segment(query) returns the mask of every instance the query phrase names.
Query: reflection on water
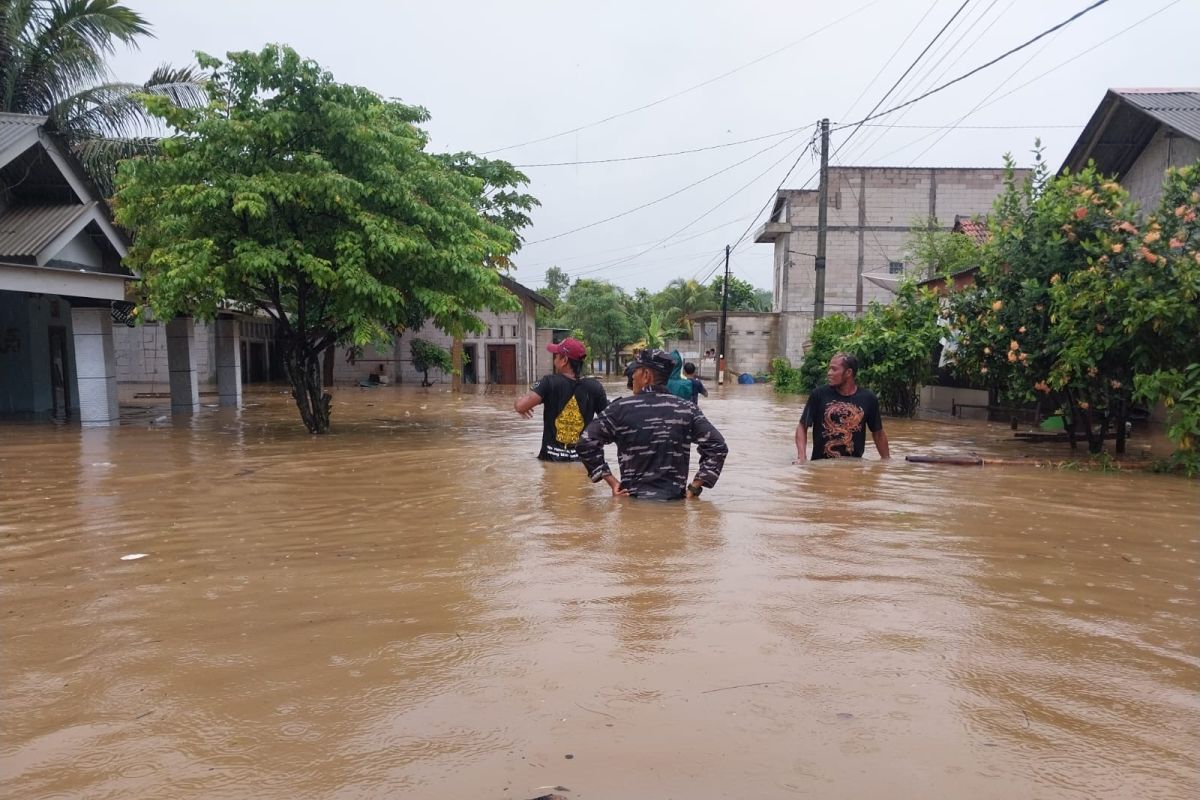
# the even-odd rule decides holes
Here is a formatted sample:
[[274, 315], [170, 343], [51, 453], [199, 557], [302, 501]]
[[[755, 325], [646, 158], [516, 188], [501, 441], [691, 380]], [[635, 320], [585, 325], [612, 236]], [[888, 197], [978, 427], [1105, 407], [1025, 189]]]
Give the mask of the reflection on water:
[[[536, 462], [541, 424], [516, 418], [506, 393], [455, 394], [405, 388], [339, 392], [333, 436], [309, 438], [283, 395], [257, 394], [243, 412], [209, 409], [191, 419], [133, 410], [117, 431], [17, 425], [0, 430], [0, 612], [3, 640], [0, 795], [15, 798], [264, 798], [531, 797], [559, 784], [585, 797], [890, 797], [1189, 798], [1196, 795], [1200, 732], [1197, 551], [1200, 492], [1194, 482], [1147, 475], [1080, 474], [1015, 467], [941, 468], [872, 460], [791, 466], [791, 434], [800, 405], [760, 387], [729, 387], [703, 404], [733, 449], [720, 485], [698, 501], [665, 505], [613, 499], [577, 466]], [[970, 451], [1016, 457], [1005, 428], [888, 421], [894, 453]]]

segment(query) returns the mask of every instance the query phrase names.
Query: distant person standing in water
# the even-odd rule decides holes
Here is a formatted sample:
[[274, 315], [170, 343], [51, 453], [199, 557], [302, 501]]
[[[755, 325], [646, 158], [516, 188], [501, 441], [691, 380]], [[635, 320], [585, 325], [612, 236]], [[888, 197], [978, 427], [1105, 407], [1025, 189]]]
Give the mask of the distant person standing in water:
[[870, 430], [877, 450], [882, 460], [890, 459], [889, 445], [882, 423], [878, 400], [872, 392], [857, 386], [856, 380], [859, 364], [856, 357], [847, 353], [839, 353], [831, 358], [827, 370], [828, 385], [820, 387], [809, 396], [795, 432], [796, 456], [794, 464], [806, 463], [807, 459], [807, 428], [813, 427], [812, 459], [851, 457], [861, 458], [865, 450], [866, 430]]
[[683, 367], [684, 377], [690, 381], [692, 392], [691, 401], [698, 405], [698, 400], [701, 395], [707, 397], [708, 393], [704, 385], [700, 379], [696, 377], [696, 373], [697, 369], [695, 364], [691, 362], [686, 362]]
[[542, 444], [537, 457], [542, 460], [563, 462], [579, 461], [576, 445], [584, 429], [608, 403], [605, 391], [596, 379], [582, 377], [586, 349], [582, 343], [571, 337], [560, 342], [547, 345], [547, 351], [553, 354], [553, 372], [540, 378], [531, 388], [530, 392], [517, 400], [514, 406], [516, 412], [526, 418], [532, 418], [535, 406], [544, 404]]

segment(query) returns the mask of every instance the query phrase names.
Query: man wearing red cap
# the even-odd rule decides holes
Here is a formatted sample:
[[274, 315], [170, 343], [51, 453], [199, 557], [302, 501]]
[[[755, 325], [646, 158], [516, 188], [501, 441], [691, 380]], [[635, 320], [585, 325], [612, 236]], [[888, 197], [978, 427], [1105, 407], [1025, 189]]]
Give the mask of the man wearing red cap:
[[608, 403], [605, 391], [599, 382], [592, 378], [583, 378], [582, 373], [586, 350], [583, 344], [574, 338], [566, 338], [562, 342], [547, 344], [547, 351], [553, 354], [554, 372], [540, 378], [531, 388], [530, 392], [517, 400], [514, 407], [517, 413], [526, 418], [532, 418], [534, 407], [543, 403], [543, 434], [538, 459], [552, 461], [578, 461], [576, 445], [584, 429]]

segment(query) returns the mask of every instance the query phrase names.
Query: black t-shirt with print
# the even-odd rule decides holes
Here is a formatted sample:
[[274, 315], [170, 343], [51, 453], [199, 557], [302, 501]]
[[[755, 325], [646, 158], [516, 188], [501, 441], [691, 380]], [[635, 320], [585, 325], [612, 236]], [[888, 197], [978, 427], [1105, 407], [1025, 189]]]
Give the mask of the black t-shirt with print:
[[576, 444], [585, 427], [608, 403], [605, 391], [599, 382], [592, 378], [586, 378], [577, 381], [556, 373], [543, 376], [530, 389], [542, 398], [544, 427], [539, 459], [551, 461], [577, 461]]
[[832, 386], [826, 385], [817, 389], [809, 396], [800, 420], [801, 425], [813, 428], [812, 459], [833, 458], [848, 456], [861, 457], [865, 450], [866, 430], [877, 432], [883, 427], [877, 397], [870, 391], [861, 387], [849, 396], [840, 395]]

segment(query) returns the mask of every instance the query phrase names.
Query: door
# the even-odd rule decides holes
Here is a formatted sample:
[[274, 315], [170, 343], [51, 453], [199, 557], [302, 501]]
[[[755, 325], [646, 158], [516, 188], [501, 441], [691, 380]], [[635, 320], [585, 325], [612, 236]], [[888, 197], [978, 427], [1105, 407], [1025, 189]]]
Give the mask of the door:
[[516, 345], [487, 345], [488, 354], [489, 382], [497, 384], [517, 384], [516, 363]]
[[50, 326], [48, 330], [52, 406], [51, 410], [52, 418], [64, 422], [69, 416], [70, 400], [69, 395], [70, 379], [65, 326]]

